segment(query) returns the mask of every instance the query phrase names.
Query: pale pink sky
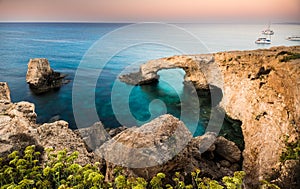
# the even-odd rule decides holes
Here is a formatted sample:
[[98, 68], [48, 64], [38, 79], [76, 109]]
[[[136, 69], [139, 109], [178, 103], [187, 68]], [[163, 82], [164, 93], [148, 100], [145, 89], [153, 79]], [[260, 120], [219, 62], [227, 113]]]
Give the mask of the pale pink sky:
[[0, 21], [89, 21], [177, 21], [203, 21], [211, 19], [238, 19], [277, 20], [275, 19], [300, 21], [300, 0], [0, 0]]

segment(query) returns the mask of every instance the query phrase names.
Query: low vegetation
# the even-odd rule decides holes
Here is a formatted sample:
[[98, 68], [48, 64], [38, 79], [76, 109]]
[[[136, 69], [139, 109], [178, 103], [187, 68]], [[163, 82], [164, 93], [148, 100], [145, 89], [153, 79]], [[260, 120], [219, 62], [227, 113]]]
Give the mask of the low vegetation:
[[300, 55], [299, 53], [295, 53], [286, 51], [283, 51], [279, 52], [276, 56], [276, 58], [281, 55], [283, 55], [283, 57], [278, 61], [283, 62], [287, 62], [291, 60], [298, 59], [300, 59]]
[[284, 151], [282, 153], [280, 158], [281, 162], [285, 162], [287, 160], [300, 160], [300, 140], [298, 140], [295, 142], [288, 142], [288, 138], [286, 138], [285, 143], [286, 147]]
[[113, 182], [109, 182], [105, 180], [105, 176], [101, 173], [99, 163], [89, 164], [82, 166], [76, 163], [75, 162], [78, 157], [78, 152], [74, 152], [70, 154], [65, 150], [53, 153], [53, 149], [47, 149], [46, 153], [48, 160], [44, 163], [41, 162], [41, 152], [35, 150], [35, 145], [26, 147], [24, 151], [21, 152], [15, 151], [8, 155], [0, 159], [0, 189], [25, 189], [29, 188], [44, 189], [50, 188], [67, 189], [88, 189], [105, 188], [128, 189], [142, 189], [146, 188], [153, 189], [159, 189], [164, 188], [173, 189], [182, 189], [197, 188], [204, 189], [208, 188], [213, 189], [241, 189], [245, 173], [241, 171], [239, 172], [235, 172], [233, 176], [226, 176], [220, 181], [200, 177], [200, 170], [198, 169], [191, 173], [192, 182], [188, 184], [184, 182], [180, 173], [176, 172], [173, 178], [173, 182], [165, 185], [165, 179], [166, 175], [163, 173], [159, 173], [149, 181], [139, 177], [137, 178], [128, 177], [122, 174], [122, 169], [115, 169], [114, 174], [115, 178]]

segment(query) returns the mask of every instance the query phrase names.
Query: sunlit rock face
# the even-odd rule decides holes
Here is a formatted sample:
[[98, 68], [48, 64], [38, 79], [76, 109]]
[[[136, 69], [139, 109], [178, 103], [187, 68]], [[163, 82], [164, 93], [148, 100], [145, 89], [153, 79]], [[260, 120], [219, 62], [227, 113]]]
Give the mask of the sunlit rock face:
[[182, 121], [169, 114], [165, 114], [140, 127], [135, 127], [129, 128], [109, 140], [94, 152], [105, 159], [106, 163], [106, 180], [114, 180], [114, 169], [120, 166], [123, 167], [127, 175], [135, 177], [142, 177], [148, 180], [161, 171], [167, 175], [166, 179], [170, 182], [175, 172], [180, 171], [184, 173], [189, 173], [200, 167], [202, 175], [219, 180], [224, 176], [233, 174], [233, 172], [240, 169], [239, 163], [241, 159], [241, 152], [237, 146], [232, 142], [222, 137], [217, 137], [216, 133], [208, 132], [201, 136], [193, 138], [191, 134]]
[[125, 82], [129, 84], [138, 85], [148, 84], [152, 82], [156, 82], [159, 78], [158, 71], [163, 69], [182, 68], [186, 73], [185, 77], [185, 81], [190, 81], [199, 88], [208, 88], [208, 82], [206, 78], [204, 73], [209, 71], [209, 66], [213, 59], [212, 55], [202, 55], [200, 56], [176, 56], [167, 58], [163, 58], [155, 60], [150, 60], [145, 64], [141, 65], [139, 72], [122, 75], [119, 77], [121, 81]]
[[[263, 49], [247, 51], [236, 51], [215, 53], [208, 55], [176, 56], [149, 61], [141, 66], [139, 72], [131, 74], [120, 76], [120, 80], [135, 85], [143, 84], [158, 80], [157, 71], [162, 69], [177, 68], [182, 68], [186, 72], [185, 81], [192, 82], [197, 89], [206, 89], [210, 86], [215, 86], [222, 90], [222, 98], [219, 104], [225, 111], [228, 116], [242, 122], [242, 128], [245, 144], [245, 148], [243, 152], [243, 169], [247, 172], [246, 183], [249, 187], [256, 187], [261, 179], [275, 178], [277, 174], [280, 175], [280, 156], [285, 147], [284, 139], [288, 136], [290, 142], [299, 140], [300, 114], [300, 100], [299, 96], [300, 90], [300, 61], [299, 57], [300, 51], [300, 46], [293, 47], [274, 47], [270, 49]], [[286, 181], [276, 179], [279, 186]]]
[[55, 152], [66, 149], [71, 152], [76, 151], [80, 152], [78, 163], [84, 165], [92, 161], [92, 154], [87, 152], [83, 139], [72, 131], [68, 126], [68, 123], [64, 121], [56, 121], [52, 123], [36, 124], [36, 119], [37, 115], [35, 112], [35, 108], [34, 104], [27, 102], [20, 102], [14, 103], [10, 101], [10, 92], [7, 83], [0, 82], [0, 152], [1, 157], [10, 153], [15, 150], [21, 150], [30, 145], [36, 145], [39, 149], [50, 148], [54, 148]]
[[11, 100], [10, 95], [10, 91], [8, 86], [7, 83], [3, 82], [0, 82], [0, 98], [1, 102], [5, 102], [9, 103]]
[[63, 78], [66, 76], [58, 72], [53, 71], [53, 70], [50, 66], [50, 64], [47, 59], [43, 58], [36, 58], [34, 59], [30, 59], [29, 63], [28, 64], [28, 68], [26, 76], [26, 82], [27, 82], [34, 93], [43, 93], [48, 91], [52, 89], [56, 89], [60, 88], [63, 84]]

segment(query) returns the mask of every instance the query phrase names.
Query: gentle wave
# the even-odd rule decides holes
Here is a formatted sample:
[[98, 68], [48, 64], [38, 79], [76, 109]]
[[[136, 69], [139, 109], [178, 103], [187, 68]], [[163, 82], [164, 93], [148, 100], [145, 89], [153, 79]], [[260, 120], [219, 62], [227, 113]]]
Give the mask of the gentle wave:
[[83, 43], [80, 41], [76, 41], [62, 40], [48, 39], [30, 39], [33, 41], [43, 42], [58, 43]]
[[1, 33], [16, 34], [25, 34], [29, 32], [20, 31], [8, 30], [0, 30]]

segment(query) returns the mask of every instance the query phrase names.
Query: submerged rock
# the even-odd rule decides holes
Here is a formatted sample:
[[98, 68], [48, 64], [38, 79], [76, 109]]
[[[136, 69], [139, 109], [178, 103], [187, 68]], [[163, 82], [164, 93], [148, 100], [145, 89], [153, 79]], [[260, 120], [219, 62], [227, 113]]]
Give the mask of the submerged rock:
[[49, 119], [48, 123], [52, 123], [61, 119], [61, 116], [60, 115], [56, 115], [54, 116]]
[[30, 59], [29, 63], [28, 64], [28, 68], [26, 77], [26, 81], [29, 85], [33, 92], [38, 94], [46, 92], [52, 89], [58, 89], [65, 83], [63, 80], [66, 75], [53, 71], [47, 59], [43, 58], [36, 58], [34, 59]]

